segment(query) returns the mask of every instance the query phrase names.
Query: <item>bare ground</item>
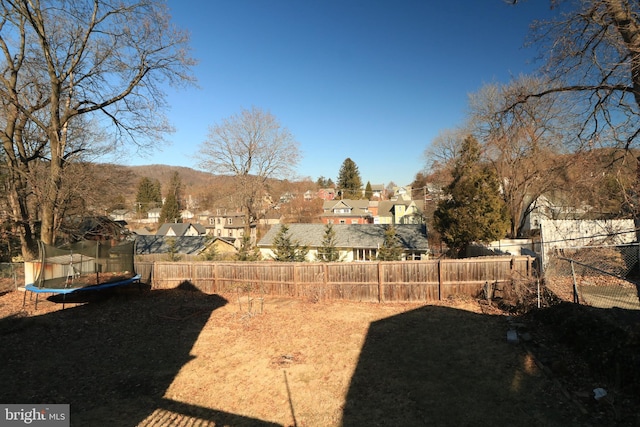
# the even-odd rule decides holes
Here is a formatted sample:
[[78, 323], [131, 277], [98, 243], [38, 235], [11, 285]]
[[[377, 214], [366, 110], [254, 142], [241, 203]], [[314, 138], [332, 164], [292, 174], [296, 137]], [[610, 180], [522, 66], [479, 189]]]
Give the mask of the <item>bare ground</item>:
[[[23, 309], [23, 292], [8, 292], [0, 297], [1, 376], [0, 403], [70, 403], [72, 425], [85, 426], [186, 425], [221, 426], [380, 426], [401, 425], [474, 426], [605, 426], [638, 424], [638, 393], [632, 380], [638, 371], [637, 346], [633, 333], [637, 320], [629, 314], [619, 335], [621, 315], [610, 321], [576, 306], [561, 304], [516, 318], [491, 305], [471, 299], [450, 300], [435, 305], [320, 302], [274, 297], [255, 302], [250, 313], [245, 299], [240, 305], [236, 295], [204, 295], [186, 284], [180, 290], [139, 290], [135, 287], [87, 295], [76, 304], [40, 298], [38, 310], [28, 296]], [[507, 342], [507, 331], [514, 328], [532, 339], [516, 344]], [[606, 400], [595, 401], [592, 393], [597, 386], [610, 392]], [[604, 353], [615, 369], [594, 368]], [[605, 345], [592, 343], [613, 336]]]

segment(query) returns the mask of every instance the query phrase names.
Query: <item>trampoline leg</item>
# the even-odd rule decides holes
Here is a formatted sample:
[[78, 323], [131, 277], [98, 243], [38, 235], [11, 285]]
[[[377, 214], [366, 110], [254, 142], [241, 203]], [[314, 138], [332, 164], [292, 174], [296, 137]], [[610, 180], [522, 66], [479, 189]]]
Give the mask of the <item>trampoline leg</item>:
[[35, 306], [35, 310], [37, 310], [38, 301], [38, 297], [39, 297], [38, 293], [36, 293]]
[[24, 309], [26, 302], [26, 295], [28, 291], [26, 290], [24, 291], [23, 300], [23, 306], [22, 306]]

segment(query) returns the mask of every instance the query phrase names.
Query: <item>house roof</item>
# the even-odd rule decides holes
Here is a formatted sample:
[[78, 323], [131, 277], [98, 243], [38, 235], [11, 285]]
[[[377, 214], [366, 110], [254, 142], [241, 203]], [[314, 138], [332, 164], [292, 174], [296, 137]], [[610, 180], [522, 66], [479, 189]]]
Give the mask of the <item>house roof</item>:
[[[332, 227], [335, 232], [336, 248], [378, 248], [384, 243], [384, 235], [388, 225], [376, 224], [337, 224]], [[322, 247], [322, 242], [325, 237], [325, 224], [288, 224], [290, 239], [310, 247]], [[415, 250], [424, 251], [428, 250], [428, 241], [424, 226], [419, 224], [403, 225], [394, 225], [401, 244], [408, 250]], [[274, 225], [258, 243], [258, 247], [271, 247], [282, 225]]]
[[135, 237], [136, 245], [136, 255], [143, 255], [168, 253], [171, 249], [177, 253], [182, 254], [198, 254], [210, 244], [211, 240], [206, 236], [179, 236], [175, 237], [171, 236], [151, 235], [139, 235]]
[[156, 233], [156, 235], [163, 236], [167, 235], [167, 234], [171, 229], [176, 236], [183, 236], [192, 226], [200, 234], [206, 234], [206, 228], [200, 224], [196, 223], [166, 223], [162, 224]]
[[[325, 201], [323, 204], [323, 209], [324, 213], [320, 216], [338, 216], [342, 217], [349, 216], [353, 216], [362, 217], [371, 216], [371, 214], [368, 210], [369, 206], [369, 200], [359, 200], [343, 199], [341, 200], [337, 200]], [[352, 211], [349, 213], [334, 213], [333, 210], [342, 208], [348, 208]]]

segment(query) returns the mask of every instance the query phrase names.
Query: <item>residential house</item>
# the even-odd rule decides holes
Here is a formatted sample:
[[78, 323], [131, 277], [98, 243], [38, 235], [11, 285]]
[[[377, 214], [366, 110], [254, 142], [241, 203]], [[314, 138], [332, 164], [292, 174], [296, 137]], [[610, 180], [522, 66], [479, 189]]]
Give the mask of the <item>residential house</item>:
[[373, 217], [369, 209], [369, 200], [358, 200], [344, 199], [340, 200], [325, 201], [323, 204], [323, 212], [321, 215], [321, 219], [324, 224], [373, 224]]
[[412, 197], [412, 188], [409, 184], [409, 186], [399, 186], [393, 187], [393, 193], [394, 191], [393, 197], [396, 198], [402, 198], [411, 199]]
[[377, 203], [377, 214], [374, 218], [374, 223], [379, 224], [425, 224], [424, 211], [424, 201], [420, 200], [410, 200], [403, 197], [395, 198], [392, 200], [384, 200]]
[[[362, 224], [339, 224], [332, 226], [335, 233], [336, 248], [339, 252], [341, 261], [349, 262], [356, 261], [376, 261], [378, 250], [383, 244], [388, 225]], [[412, 224], [394, 225], [401, 245], [404, 247], [403, 260], [414, 260], [427, 259], [429, 249], [425, 225]], [[308, 262], [317, 260], [318, 249], [322, 249], [326, 226], [322, 224], [287, 224], [291, 240], [309, 248], [307, 256]], [[274, 240], [280, 230], [281, 225], [276, 225], [269, 230], [257, 245], [263, 258], [267, 260], [272, 259], [274, 252]]]
[[192, 220], [195, 218], [195, 214], [190, 210], [189, 209], [185, 209], [180, 212], [181, 217], [183, 221], [187, 221]]
[[589, 206], [584, 206], [576, 207], [571, 204], [569, 196], [562, 191], [555, 191], [539, 196], [536, 200], [532, 202], [530, 212], [525, 214], [523, 221], [523, 232], [539, 229], [541, 222], [545, 220], [573, 220], [582, 219], [589, 211]]
[[335, 199], [336, 197], [336, 192], [334, 188], [322, 188], [317, 192], [318, 197], [326, 201], [330, 201]]
[[136, 254], [141, 256], [148, 255], [158, 255], [172, 253], [178, 255], [196, 256], [205, 258], [214, 253], [216, 260], [230, 260], [234, 259], [237, 252], [232, 239], [220, 238], [202, 235], [194, 236], [178, 236], [138, 235], [136, 238]]
[[213, 251], [216, 255], [216, 259], [221, 260], [234, 260], [238, 251], [238, 248], [236, 248], [235, 243], [236, 239], [232, 238], [224, 237], [214, 237], [211, 246], [207, 249]]
[[282, 194], [279, 198], [279, 203], [282, 204], [290, 203], [296, 196], [297, 195], [292, 192], [286, 191], [286, 192]]
[[156, 235], [161, 236], [175, 237], [178, 236], [202, 236], [206, 235], [206, 230], [201, 224], [183, 223], [166, 223], [162, 224], [156, 233]]
[[134, 211], [126, 209], [117, 209], [108, 214], [110, 215], [109, 216], [112, 220], [117, 221], [131, 221], [135, 219], [136, 218], [136, 214]]
[[145, 222], [152, 223], [158, 223], [159, 221], [162, 209], [160, 208], [151, 208], [147, 213], [147, 221]]
[[374, 199], [381, 200], [385, 198], [386, 196], [386, 192], [384, 184], [372, 184], [371, 186], [372, 194], [372, 198]]
[[[236, 248], [240, 248], [246, 227], [246, 219], [244, 213], [233, 210], [229, 210], [220, 208], [210, 215], [198, 217], [200, 223], [204, 225], [207, 233], [216, 237], [232, 239]], [[256, 237], [256, 223], [250, 224], [251, 241], [255, 243]]]
[[270, 226], [281, 223], [283, 216], [284, 215], [277, 210], [271, 209], [264, 214], [259, 220], [260, 225]]
[[208, 219], [214, 215], [209, 210], [205, 210], [205, 211], [198, 212], [196, 216], [196, 221], [202, 225], [206, 227], [208, 224]]
[[193, 255], [197, 255], [205, 250], [210, 239], [206, 236], [202, 235], [198, 236], [178, 236], [156, 235], [139, 235], [135, 237], [136, 245], [136, 255], [148, 255], [165, 254], [172, 252], [176, 254]]

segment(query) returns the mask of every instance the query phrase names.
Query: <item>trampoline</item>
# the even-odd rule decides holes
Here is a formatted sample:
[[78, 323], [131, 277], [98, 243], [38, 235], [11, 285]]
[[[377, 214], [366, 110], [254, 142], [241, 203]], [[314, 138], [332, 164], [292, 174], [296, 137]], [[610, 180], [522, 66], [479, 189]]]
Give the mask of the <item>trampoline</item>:
[[135, 242], [114, 243], [84, 240], [75, 243], [59, 247], [50, 246], [39, 242], [39, 259], [25, 264], [25, 294], [23, 300], [23, 307], [26, 303], [26, 293], [36, 294], [35, 308], [37, 308], [39, 294], [63, 294], [63, 307], [66, 295], [124, 286], [134, 283], [140, 284], [140, 275], [135, 273], [134, 260]]

